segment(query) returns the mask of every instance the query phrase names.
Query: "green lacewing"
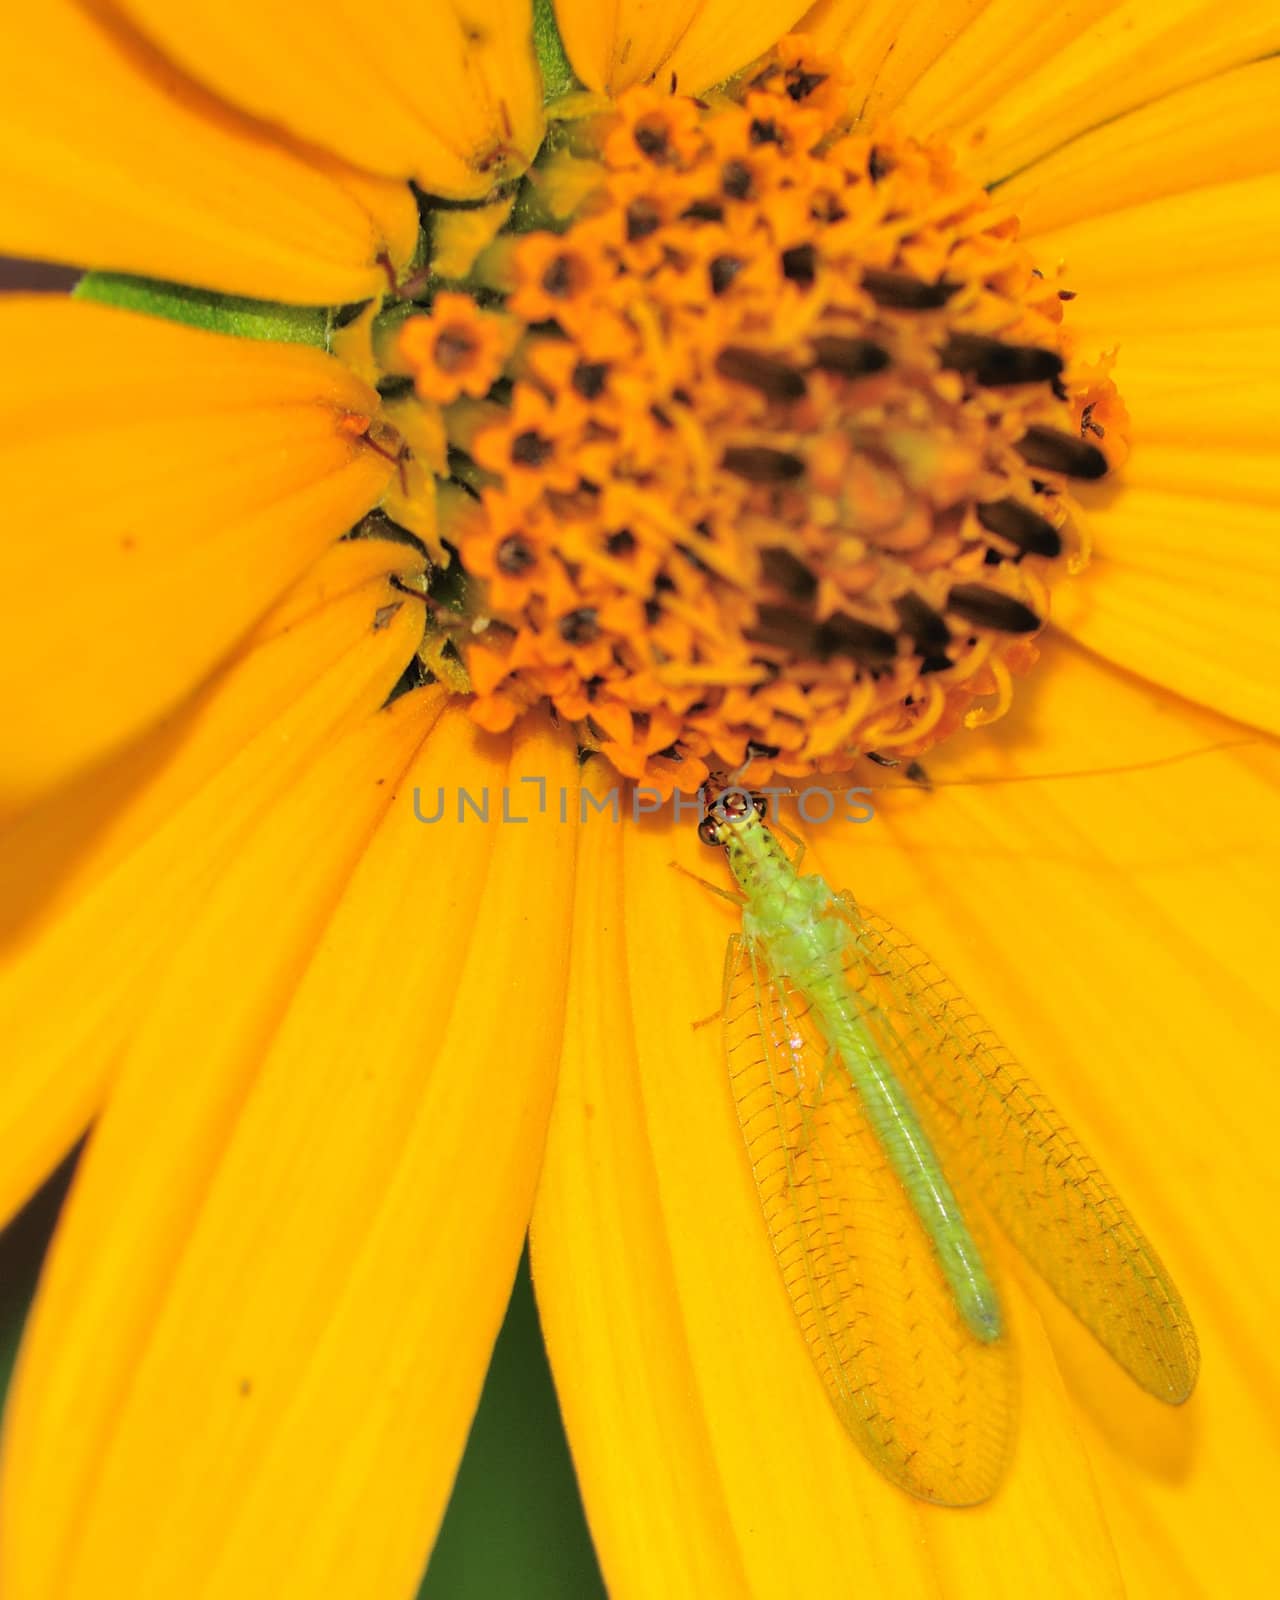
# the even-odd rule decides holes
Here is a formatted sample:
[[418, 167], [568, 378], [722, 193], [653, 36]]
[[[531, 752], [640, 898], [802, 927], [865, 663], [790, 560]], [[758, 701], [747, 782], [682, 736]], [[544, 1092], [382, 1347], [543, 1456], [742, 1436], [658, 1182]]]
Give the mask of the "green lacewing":
[[1003, 1473], [1012, 1434], [1013, 1370], [1004, 1316], [981, 1229], [990, 1216], [1061, 1299], [1143, 1389], [1171, 1405], [1187, 1400], [1197, 1379], [1199, 1351], [1186, 1306], [1154, 1250], [1118, 1196], [1051, 1106], [931, 960], [885, 920], [801, 868], [802, 844], [791, 858], [767, 825], [763, 799], [732, 788], [717, 797], [698, 826], [701, 839], [724, 850], [742, 904], [742, 931], [729, 939], [724, 978], [722, 1021], [728, 1072], [762, 1212], [795, 1315], [837, 1412], [856, 1444], [885, 1476], [918, 1498], [952, 1506], [977, 1503], [992, 1495]]

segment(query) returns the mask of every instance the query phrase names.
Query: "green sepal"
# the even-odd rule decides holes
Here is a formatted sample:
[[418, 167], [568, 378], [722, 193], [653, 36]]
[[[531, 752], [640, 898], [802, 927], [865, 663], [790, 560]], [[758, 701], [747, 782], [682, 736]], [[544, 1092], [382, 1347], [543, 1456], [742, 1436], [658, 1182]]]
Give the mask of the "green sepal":
[[72, 292], [75, 297], [236, 337], [326, 347], [333, 315], [330, 308], [279, 304], [269, 301], [235, 297], [181, 285], [115, 273], [87, 272]]
[[581, 87], [566, 54], [554, 12], [553, 0], [533, 0], [533, 39], [535, 52], [543, 81], [544, 101], [551, 101]]

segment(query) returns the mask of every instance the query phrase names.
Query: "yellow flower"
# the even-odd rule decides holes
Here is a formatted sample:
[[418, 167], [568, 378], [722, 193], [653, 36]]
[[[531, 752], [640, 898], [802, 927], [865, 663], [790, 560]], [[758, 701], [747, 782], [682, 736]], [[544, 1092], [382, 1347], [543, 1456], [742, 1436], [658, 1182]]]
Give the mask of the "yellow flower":
[[[1121, 481], [1079, 489], [1093, 561], [1057, 592], [1042, 664], [996, 729], [928, 761], [931, 777], [1116, 769], [1109, 776], [888, 795], [873, 826], [815, 835], [822, 871], [913, 931], [992, 1020], [1143, 1215], [1192, 1307], [1204, 1350], [1201, 1390], [1177, 1413], [1139, 1394], [1037, 1284], [1009, 1273], [1023, 1404], [1016, 1455], [1001, 1493], [973, 1513], [922, 1507], [877, 1477], [841, 1430], [792, 1319], [736, 1131], [715, 1029], [689, 1026], [715, 1008], [730, 909], [667, 869], [709, 870], [691, 819], [562, 827], [556, 797], [579, 783], [574, 742], [540, 710], [486, 734], [440, 682], [401, 693], [423, 640], [426, 511], [410, 542], [374, 507], [414, 498], [401, 475], [445, 454], [445, 439], [321, 349], [197, 330], [82, 301], [16, 296], [0, 306], [9, 523], [3, 541], [2, 919], [0, 1161], [6, 1215], [94, 1124], [34, 1307], [5, 1422], [0, 1590], [9, 1598], [412, 1594], [442, 1513], [526, 1230], [552, 1363], [600, 1561], [615, 1594], [1251, 1593], [1269, 1562], [1274, 1267], [1266, 1176], [1280, 1101], [1261, 1058], [1277, 1027], [1266, 933], [1276, 832], [1275, 490], [1280, 22], [1261, 4], [988, 5], [711, 0], [692, 6], [560, 0], [567, 59], [588, 91], [701, 94], [799, 27], [844, 63], [863, 124], [948, 140], [966, 174], [992, 187], [1047, 272], [1069, 265], [1075, 337], [1116, 360], [1134, 444]], [[365, 6], [50, 0], [25, 12], [0, 63], [0, 245], [11, 252], [299, 307], [347, 308], [414, 279], [420, 215], [407, 179], [460, 214], [520, 177], [543, 138], [543, 107], [526, 0]], [[239, 307], [240, 326], [321, 343], [341, 317]], [[530, 820], [517, 827], [462, 819], [459, 789]], [[437, 677], [458, 666], [445, 630], [434, 638]], [[496, 571], [502, 548], [467, 530]], [[595, 641], [569, 628], [567, 658]]]

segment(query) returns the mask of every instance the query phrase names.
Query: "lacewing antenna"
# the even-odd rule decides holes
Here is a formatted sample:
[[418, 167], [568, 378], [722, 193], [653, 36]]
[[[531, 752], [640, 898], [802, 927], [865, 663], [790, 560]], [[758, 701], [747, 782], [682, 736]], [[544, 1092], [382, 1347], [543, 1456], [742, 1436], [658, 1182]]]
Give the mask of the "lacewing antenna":
[[[896, 791], [925, 792], [946, 788], [987, 787], [1036, 782], [1099, 778], [1161, 769], [1224, 750], [1246, 747], [1258, 743], [1256, 738], [1245, 736], [1215, 742], [1159, 757], [1101, 767], [946, 779], [933, 779], [919, 762], [912, 760], [902, 769], [910, 782], [858, 783], [858, 789], [876, 793]], [[895, 768], [900, 765], [899, 760], [868, 751], [866, 757], [882, 767]], [[717, 787], [736, 787], [741, 785], [741, 768], [738, 773], [724, 778], [714, 774]], [[767, 793], [781, 797], [792, 798], [805, 791], [768, 785]]]

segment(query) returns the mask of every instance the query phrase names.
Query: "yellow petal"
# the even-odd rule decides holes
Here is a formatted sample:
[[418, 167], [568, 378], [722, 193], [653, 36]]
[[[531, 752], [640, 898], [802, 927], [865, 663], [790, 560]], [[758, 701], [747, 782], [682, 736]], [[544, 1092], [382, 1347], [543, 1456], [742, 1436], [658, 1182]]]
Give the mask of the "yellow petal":
[[293, 0], [232, 4], [198, 0], [177, 10], [165, 0], [125, 0], [122, 9], [143, 33], [198, 80], [244, 110], [377, 173], [413, 178], [428, 191], [455, 197], [483, 195], [497, 179], [524, 169], [536, 151], [542, 132], [541, 85], [533, 53], [531, 0], [436, 0], [426, 5], [409, 0], [386, 0], [373, 20], [358, 0], [313, 0], [302, 15]]
[[[23, 1356], [5, 1446], [5, 1593], [18, 1599], [57, 1592], [172, 1596], [198, 1575], [204, 1595], [412, 1595], [463, 1444], [522, 1243], [553, 1089], [574, 835], [550, 811], [520, 826], [496, 820], [506, 784], [512, 812], [532, 813], [526, 772], [556, 789], [573, 782], [573, 747], [532, 724], [514, 743], [483, 738], [460, 712], [446, 712], [408, 771], [395, 727], [419, 716], [414, 695], [324, 761], [252, 841], [192, 922], [135, 1043], [69, 1202]], [[424, 826], [414, 815], [415, 784], [427, 816], [439, 781], [490, 789], [495, 818]], [[206, 1027], [191, 1028], [192, 993], [220, 1007]], [[278, 929], [262, 941], [262, 905], [281, 907]], [[327, 914], [353, 852], [360, 856], [339, 903]]]
[[1055, 594], [1054, 618], [1067, 632], [1120, 665], [1203, 704], [1258, 727], [1280, 730], [1280, 676], [1273, 647], [1276, 593], [1280, 592], [1280, 552], [1275, 505], [1175, 493], [1134, 485], [1120, 490], [1109, 505], [1093, 505], [1086, 516], [1093, 551], [1087, 577]]
[[[120, 819], [125, 836], [135, 835], [136, 848], [120, 847], [109, 871], [91, 860], [84, 866], [83, 893], [68, 893], [55, 918], [24, 924], [0, 971], [0, 1031], [6, 1042], [7, 1070], [0, 1078], [0, 1215], [8, 1215], [77, 1138], [102, 1102], [122, 1046], [147, 1006], [156, 975], [185, 920], [236, 858], [249, 831], [337, 734], [377, 709], [396, 682], [421, 637], [421, 617], [385, 580], [356, 590], [336, 629], [331, 618], [313, 628], [298, 627], [306, 642], [274, 664], [288, 681], [265, 696], [270, 702], [261, 725], [237, 723], [239, 739], [215, 729], [202, 761], [212, 772], [183, 800], [181, 780], [163, 819], [140, 798], [141, 816]], [[263, 668], [246, 660], [247, 683], [235, 666], [228, 673], [232, 703], [250, 713], [261, 705], [252, 680]], [[57, 858], [59, 840], [47, 844], [45, 856]], [[51, 820], [65, 820], [61, 806]]]
[[[1120, 345], [1115, 375], [1132, 417], [1135, 453], [1139, 454], [1151, 443], [1177, 444], [1191, 454], [1201, 447], [1232, 447], [1244, 452], [1272, 453], [1276, 434], [1275, 420], [1280, 401], [1280, 319], [1269, 327], [1221, 329], [1208, 339], [1193, 331], [1149, 332], [1139, 326], [1127, 333]], [[1127, 461], [1120, 482], [1129, 482], [1130, 472]], [[1222, 493], [1231, 494], [1234, 486], [1223, 480]], [[1280, 487], [1280, 472], [1273, 469], [1276, 487]]]
[[[1120, 499], [1134, 486], [1206, 499], [1235, 500], [1273, 506], [1280, 497], [1280, 478], [1274, 457], [1275, 418], [1280, 399], [1280, 328], [1224, 328], [1206, 339], [1198, 330], [1128, 334], [1121, 343], [1116, 375], [1132, 419], [1134, 440], [1119, 483]], [[1086, 490], [1085, 499], [1108, 505], [1113, 496]]]
[[591, 89], [615, 94], [634, 83], [651, 81], [692, 95], [727, 78], [773, 45], [805, 10], [803, 0], [698, 0], [679, 8], [649, 0], [556, 0], [556, 13], [568, 57], [580, 79]]
[[174, 280], [235, 294], [319, 304], [360, 300], [387, 286], [383, 257], [395, 268], [406, 264], [418, 234], [416, 206], [405, 185], [383, 181], [287, 143], [269, 127], [232, 111], [137, 38], [104, 7], [49, 0], [27, 10], [0, 64], [0, 181], [5, 197], [0, 245], [11, 253]]
[[188, 700], [141, 738], [60, 788], [0, 831], [0, 877], [6, 888], [0, 911], [0, 938], [6, 943], [32, 934], [149, 837], [210, 778], [236, 756], [250, 737], [283, 713], [321, 673], [352, 649], [382, 616], [385, 625], [404, 607], [404, 645], [413, 647], [413, 602], [388, 587], [388, 574], [409, 578], [421, 574], [422, 562], [412, 547], [384, 539], [345, 540], [331, 547], [256, 628], [247, 642]]
[[[1254, 1528], [1269, 1547], [1271, 1418], [1279, 1401], [1271, 1335], [1277, 1312], [1267, 1177], [1280, 1094], [1269, 1065], [1277, 1024], [1265, 885], [1275, 880], [1280, 758], [1273, 743], [1261, 740], [1144, 771], [887, 797], [872, 825], [821, 830], [815, 854], [824, 871], [913, 934], [950, 974], [1056, 1104], [1139, 1216], [1188, 1300], [1204, 1349], [1200, 1392], [1178, 1412], [1158, 1407], [1123, 1379], [1049, 1299], [1041, 1298], [1130, 1593], [1248, 1592], [1261, 1551], [1220, 1540], [1223, 1523]], [[1097, 769], [1241, 737], [1238, 728], [1123, 675], [1077, 649], [1049, 651], [1034, 702], [975, 742], [927, 762], [932, 777]], [[1040, 1588], [1034, 1571], [1023, 1574], [1028, 1593]]]
[[1273, 287], [1280, 256], [1280, 175], [1273, 173], [1176, 194], [1075, 222], [1036, 237], [1034, 252], [1046, 270], [1063, 263], [1078, 297], [1071, 305], [1071, 325], [1090, 341], [1112, 345], [1132, 331], [1209, 330], [1270, 327], [1276, 320]]
[[1054, 592], [1054, 621], [1110, 658], [1193, 699], [1262, 726], [1275, 726], [1280, 683], [1269, 645], [1279, 575], [1276, 559], [1280, 481], [1274, 450], [1276, 412], [1280, 402], [1280, 329], [1221, 329], [1208, 339], [1198, 330], [1152, 333], [1139, 329], [1121, 342], [1115, 374], [1131, 415], [1135, 447], [1116, 485], [1081, 492], [1094, 551], [1088, 572]]
[[1084, 12], [1039, 4], [1037, 0], [994, 0], [976, 15], [894, 107], [895, 119], [915, 133], [942, 133], [964, 146], [968, 168], [989, 181], [1008, 177], [1086, 132], [1173, 92], [1273, 52], [1280, 44], [1280, 21], [1266, 0], [1246, 0], [1226, 8], [1209, 0], [1167, 0], [1155, 7], [1146, 0], [1101, 0]]
[[[707, 1420], [694, 1403], [695, 1370], [658, 1208], [657, 1176], [645, 1129], [640, 1061], [631, 1021], [633, 997], [625, 960], [625, 932], [630, 915], [622, 878], [623, 827], [595, 819], [583, 827], [578, 850], [569, 995], [556, 1101], [531, 1232], [532, 1265], [542, 1325], [597, 1549], [617, 1596], [660, 1592], [741, 1593], [746, 1589]], [[598, 800], [613, 781], [604, 763], [594, 761], [583, 776]], [[696, 1042], [678, 1030], [672, 1049], [695, 1070], [708, 1062], [689, 1048]]]
[[977, 13], [982, 11], [987, 0], [941, 0], [927, 8], [904, 0], [818, 0], [799, 22], [798, 30], [810, 34], [819, 48], [841, 60], [849, 71], [854, 89], [855, 104], [862, 118], [873, 123], [884, 111], [891, 109], [932, 64], [953, 46]]
[[0, 694], [7, 708], [0, 744], [0, 790], [11, 808], [141, 729], [192, 689], [305, 567], [377, 498], [390, 469], [349, 427], [372, 414], [377, 398], [335, 362], [314, 350], [226, 338], [104, 308], [50, 297], [15, 297], [0, 304], [0, 341], [6, 354], [1, 453], [11, 523], [0, 566], [6, 640]]
[[1016, 1468], [996, 1505], [963, 1515], [921, 1507], [877, 1476], [843, 1432], [797, 1326], [767, 1239], [726, 1080], [717, 1025], [693, 1026], [718, 1008], [725, 939], [739, 922], [735, 909], [669, 869], [670, 857], [723, 883], [723, 865], [698, 842], [689, 816], [676, 826], [625, 827], [620, 843], [584, 834], [575, 919], [565, 1060], [534, 1222], [534, 1271], [548, 1344], [590, 1520], [612, 1593], [804, 1594], [844, 1592], [852, 1572], [869, 1593], [902, 1598], [971, 1585], [991, 1595], [1025, 1595], [1038, 1574], [1072, 1565], [1084, 1593], [1120, 1592], [1102, 1514], [1043, 1335], [1014, 1287], [1012, 1309], [1023, 1360], [1025, 1400]]
[[1280, 59], [1272, 58], [1211, 77], [1088, 131], [1026, 168], [999, 188], [999, 199], [1015, 207], [1027, 237], [1182, 191], [1260, 175], [1280, 167]]
[[1124, 464], [1124, 485], [1150, 487], [1212, 500], [1241, 500], [1275, 504], [1280, 492], [1273, 456], [1262, 451], [1198, 442], [1194, 450], [1169, 441], [1149, 439], [1143, 441]]

